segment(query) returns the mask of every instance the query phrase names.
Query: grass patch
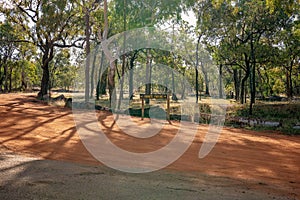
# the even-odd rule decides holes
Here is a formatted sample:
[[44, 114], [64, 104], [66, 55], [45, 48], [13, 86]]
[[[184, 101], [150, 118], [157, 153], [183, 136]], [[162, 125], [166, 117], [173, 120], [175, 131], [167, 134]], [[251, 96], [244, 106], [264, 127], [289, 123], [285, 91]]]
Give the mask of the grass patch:
[[[253, 108], [253, 113], [250, 117], [249, 112], [249, 104], [242, 105], [238, 104], [233, 104], [229, 109], [228, 114], [231, 118], [234, 117], [239, 117], [246, 118], [254, 120], [259, 120], [263, 122], [280, 122], [280, 126], [276, 127], [264, 126], [258, 125], [252, 126], [248, 126], [249, 129], [254, 130], [260, 131], [271, 130], [275, 130], [280, 131], [286, 134], [290, 134], [294, 135], [296, 134], [300, 135], [300, 129], [294, 129], [294, 127], [300, 123], [300, 102], [269, 102], [257, 101]], [[230, 125], [230, 122], [226, 123]]]

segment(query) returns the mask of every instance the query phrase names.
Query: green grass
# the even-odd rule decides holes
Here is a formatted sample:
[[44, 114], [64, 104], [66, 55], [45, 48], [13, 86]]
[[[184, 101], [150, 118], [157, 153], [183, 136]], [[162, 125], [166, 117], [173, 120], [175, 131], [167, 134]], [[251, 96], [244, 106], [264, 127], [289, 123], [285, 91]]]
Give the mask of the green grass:
[[293, 128], [295, 125], [300, 123], [300, 102], [269, 102], [257, 101], [253, 108], [253, 114], [249, 117], [249, 105], [247, 104], [244, 105], [236, 104], [230, 107], [229, 112], [230, 116], [241, 117], [253, 119], [257, 119], [265, 121], [280, 122], [282, 125], [278, 127], [266, 127], [257, 125], [257, 126], [248, 127], [249, 129], [261, 131], [270, 130], [277, 130], [287, 134], [300, 134], [300, 130], [294, 129]]
[[[300, 103], [278, 102], [271, 102], [273, 103], [265, 102], [258, 102], [254, 105], [253, 109], [253, 113], [252, 116], [254, 117], [261, 118], [272, 121], [273, 120], [292, 119], [300, 119]], [[242, 105], [237, 111], [237, 115], [242, 116], [249, 116], [249, 105]]]

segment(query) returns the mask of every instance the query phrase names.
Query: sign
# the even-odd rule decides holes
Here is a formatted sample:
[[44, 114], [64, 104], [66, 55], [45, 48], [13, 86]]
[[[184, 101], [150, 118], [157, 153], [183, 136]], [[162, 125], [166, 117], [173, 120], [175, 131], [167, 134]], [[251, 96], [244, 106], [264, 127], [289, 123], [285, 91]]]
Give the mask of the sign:
[[140, 98], [142, 101], [142, 121], [144, 118], [144, 110], [145, 108], [144, 99], [166, 99], [167, 101], [167, 119], [171, 124], [170, 119], [170, 98], [168, 98], [168, 94], [140, 94]]
[[167, 99], [167, 94], [140, 94], [140, 99]]

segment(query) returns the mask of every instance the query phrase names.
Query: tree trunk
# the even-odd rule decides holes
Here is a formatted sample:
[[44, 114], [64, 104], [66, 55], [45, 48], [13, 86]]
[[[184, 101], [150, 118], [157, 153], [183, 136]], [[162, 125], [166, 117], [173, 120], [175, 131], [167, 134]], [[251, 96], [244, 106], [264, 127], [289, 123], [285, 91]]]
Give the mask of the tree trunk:
[[219, 98], [223, 98], [223, 89], [222, 76], [223, 72], [222, 71], [222, 64], [220, 64], [219, 67]]
[[242, 80], [241, 83], [241, 94], [240, 103], [243, 104], [246, 102], [245, 99], [245, 93], [246, 95], [245, 89], [245, 85], [247, 80], [250, 75], [250, 60], [249, 60], [247, 55], [245, 54], [244, 53], [245, 58], [245, 62], [246, 68], [245, 75]]
[[108, 74], [108, 81], [109, 95], [110, 103], [110, 107], [114, 106], [116, 105], [112, 105], [112, 100], [114, 99], [115, 101], [116, 93], [114, 92], [115, 86], [115, 75], [117, 63], [117, 60], [116, 60], [110, 64], [110, 66]]
[[131, 101], [133, 98], [133, 92], [134, 94], [133, 87], [133, 80], [134, 70], [133, 72], [134, 68], [134, 62], [137, 57], [139, 51], [137, 50], [136, 50], [133, 55], [130, 59], [129, 66], [129, 96]]
[[244, 101], [246, 104], [247, 100], [248, 88], [246, 86], [245, 88]]
[[185, 99], [185, 95], [186, 87], [185, 80], [184, 75], [185, 77], [185, 72], [183, 72], [182, 79], [182, 87], [181, 100], [184, 100]]
[[[107, 70], [104, 72], [102, 72], [103, 68], [104, 57], [104, 53], [102, 50], [100, 65], [98, 73], [98, 78], [96, 93], [96, 99], [99, 100], [100, 96], [101, 95], [106, 94], [106, 90]], [[101, 91], [101, 87], [102, 89], [104, 85], [104, 91], [103, 93], [103, 88]]]
[[133, 56], [130, 60], [130, 64], [129, 75], [129, 97], [131, 101], [133, 98], [133, 92], [134, 94], [133, 89], [133, 78], [134, 72], [133, 74], [134, 66], [134, 58]]
[[255, 102], [256, 90], [256, 79], [255, 81], [256, 65], [255, 50], [254, 48], [253, 39], [251, 39], [251, 44], [250, 42], [251, 48], [251, 59], [252, 61], [250, 75], [250, 102], [249, 115], [252, 115], [253, 113], [253, 106]]
[[122, 57], [122, 63], [121, 76], [119, 82], [120, 80], [120, 90], [118, 102], [118, 109], [120, 109], [122, 99], [124, 98], [124, 90], [123, 92], [124, 86], [124, 77], [126, 62], [126, 58], [124, 54]]
[[123, 38], [124, 41], [123, 42], [122, 65], [121, 73], [121, 77], [119, 81], [120, 81], [120, 91], [119, 96], [118, 109], [120, 109], [121, 102], [123, 98], [124, 94], [123, 90], [124, 84], [124, 77], [126, 62], [126, 57], [125, 53], [126, 49], [126, 0], [124, 0], [123, 15], [123, 29], [124, 33]]
[[246, 99], [244, 98], [245, 96], [245, 83], [247, 79], [246, 76], [242, 79], [241, 84], [241, 88], [240, 99], [240, 103], [243, 104], [246, 102], [244, 100]]
[[96, 53], [98, 53], [97, 48], [94, 52], [93, 57], [92, 67], [91, 76], [92, 78], [91, 83], [90, 98], [93, 98], [94, 86], [94, 79], [93, 81], [95, 74], [95, 68], [96, 58], [98, 54]]
[[[150, 51], [151, 50], [147, 49], [147, 56], [146, 71], [146, 83], [145, 94], [151, 94], [151, 62]], [[148, 106], [150, 103], [150, 99], [146, 99], [145, 102]]]
[[9, 85], [9, 92], [13, 91], [12, 90], [12, 76], [13, 68], [14, 67], [10, 66], [9, 79], [8, 77]]
[[25, 72], [24, 65], [22, 62], [22, 66], [21, 79], [21, 90], [24, 91], [27, 89], [27, 84]]
[[201, 65], [200, 63], [202, 71], [204, 76], [205, 88], [205, 95], [208, 96], [210, 95], [209, 86], [209, 84], [208, 75], [203, 63], [201, 61]]
[[293, 95], [293, 90], [292, 75], [292, 70], [293, 62], [292, 60], [290, 64], [286, 69], [286, 92], [288, 99], [292, 99]]
[[2, 70], [2, 64], [0, 64], [0, 92], [2, 92], [2, 87], [4, 79], [4, 75], [1, 74]]
[[253, 113], [253, 106], [255, 102], [256, 89], [255, 78], [255, 63], [253, 63], [252, 68], [250, 75], [250, 102], [249, 115], [252, 115]]
[[172, 69], [172, 100], [177, 101], [178, 99], [176, 95], [175, 81], [174, 72]]
[[4, 64], [4, 92], [8, 92], [8, 69], [7, 64]]
[[43, 99], [44, 96], [48, 94], [49, 84], [50, 78], [49, 65], [50, 61], [53, 59], [54, 49], [54, 48], [51, 43], [50, 45], [47, 41], [46, 44], [46, 46], [44, 52], [42, 60], [42, 66], [43, 74], [41, 84], [41, 89], [39, 93], [38, 92], [38, 97], [41, 99]]
[[90, 18], [88, 9], [86, 7], [85, 16], [85, 27], [86, 45], [85, 49], [86, 51], [85, 74], [85, 102], [88, 102], [89, 100], [90, 82], [90, 68], [89, 70], [90, 64], [90, 29]]
[[49, 67], [49, 63], [47, 62], [48, 63], [44, 63], [43, 68], [43, 74], [41, 84], [41, 89], [39, 94], [38, 97], [42, 99], [45, 97], [43, 96], [48, 94], [49, 82], [50, 78]]
[[[130, 67], [129, 74], [129, 97], [131, 101], [133, 98], [133, 79], [134, 71], [133, 73], [134, 68], [132, 67]], [[131, 61], [130, 64], [131, 66]]]
[[[205, 95], [208, 96], [210, 95], [209, 86], [209, 82], [207, 72], [204, 72], [205, 87]], [[203, 65], [201, 65], [204, 70], [205, 70]]]
[[240, 83], [241, 71], [237, 69], [233, 69], [234, 76], [234, 80], [235, 94], [235, 99], [236, 101], [240, 100]]
[[[109, 94], [110, 108], [112, 105], [113, 92], [115, 87], [115, 82], [114, 77], [115, 79], [115, 73], [117, 64], [117, 60], [113, 61], [110, 60], [110, 65], [107, 78], [108, 78], [108, 84]], [[104, 27], [103, 36], [103, 40], [106, 40], [108, 35], [109, 28], [108, 13], [108, 7], [107, 0], [104, 0], [104, 8], [103, 12], [104, 16]]]
[[195, 73], [196, 73], [195, 76], [195, 82], [196, 98], [196, 103], [198, 103], [199, 97], [199, 73], [198, 69], [199, 63], [199, 46], [201, 38], [201, 35], [198, 36], [198, 37], [196, 49], [196, 58]]
[[99, 89], [100, 95], [105, 95], [107, 94], [106, 89], [107, 89], [108, 75], [110, 68], [109, 68], [105, 70], [102, 75], [100, 84]]

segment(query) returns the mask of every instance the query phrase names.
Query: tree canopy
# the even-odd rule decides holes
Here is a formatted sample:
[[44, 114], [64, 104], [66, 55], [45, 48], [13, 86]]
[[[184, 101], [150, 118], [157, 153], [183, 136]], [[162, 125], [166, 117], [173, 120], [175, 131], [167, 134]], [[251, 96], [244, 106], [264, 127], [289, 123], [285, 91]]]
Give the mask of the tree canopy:
[[[43, 98], [53, 87], [71, 88], [79, 63], [86, 62], [86, 66], [93, 64], [93, 58], [87, 57], [100, 44], [106, 39], [116, 34], [126, 31], [144, 27], [161, 28], [171, 23], [173, 27], [173, 34], [183, 35], [190, 39], [184, 42], [190, 42], [199, 48], [184, 50], [197, 54], [197, 59], [193, 63], [183, 59], [179, 56], [153, 49], [151, 50], [141, 49], [125, 54], [115, 62], [112, 62], [108, 72], [95, 71], [96, 68], [86, 69], [87, 78], [86, 86], [91, 87], [90, 94], [86, 94], [86, 99], [106, 93], [106, 89], [113, 89], [116, 74], [120, 77], [128, 70], [135, 68], [142, 62], [151, 63], [163, 62], [190, 79], [197, 92], [197, 101], [200, 94], [210, 95], [206, 68], [203, 64], [203, 59], [212, 59], [219, 71], [219, 76], [223, 79], [226, 94], [231, 94], [238, 101], [243, 104], [249, 99], [250, 105], [250, 113], [257, 97], [264, 98], [273, 95], [285, 95], [288, 99], [300, 94], [300, 64], [299, 57], [300, 53], [299, 0], [260, 0], [256, 1], [244, 0], [240, 1], [226, 0], [204, 0], [200, 1], [190, 0], [154, 1], [148, 0], [142, 1], [116, 0], [110, 1], [84, 0], [10, 0], [0, 2], [1, 6], [0, 43], [0, 92], [8, 92], [14, 90], [22, 90], [38, 86], [40, 90], [39, 97]], [[184, 21], [182, 16], [189, 12], [195, 13], [196, 21], [195, 27]], [[101, 73], [104, 81], [95, 83], [88, 78], [99, 77]], [[210, 54], [205, 55], [204, 50]]]

